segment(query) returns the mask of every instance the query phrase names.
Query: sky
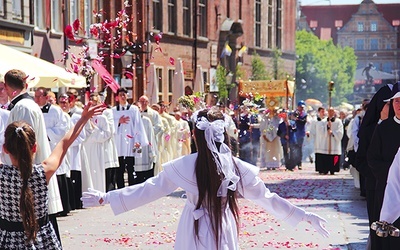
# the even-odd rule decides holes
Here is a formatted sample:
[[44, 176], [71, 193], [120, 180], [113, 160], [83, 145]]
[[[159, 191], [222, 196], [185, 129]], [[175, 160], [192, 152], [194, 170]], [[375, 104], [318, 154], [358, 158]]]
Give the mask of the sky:
[[[306, 5], [330, 5], [328, 4], [336, 5], [340, 5], [351, 4], [349, 5], [359, 4], [363, 1], [361, 0], [318, 0], [299, 0], [303, 6]], [[399, 0], [375, 0], [373, 1], [377, 4], [394, 3], [399, 3]]]

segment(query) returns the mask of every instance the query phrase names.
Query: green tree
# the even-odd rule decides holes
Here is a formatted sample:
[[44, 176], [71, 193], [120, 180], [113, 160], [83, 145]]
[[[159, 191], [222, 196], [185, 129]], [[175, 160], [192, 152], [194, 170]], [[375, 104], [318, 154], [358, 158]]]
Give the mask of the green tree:
[[346, 96], [353, 92], [354, 74], [356, 67], [356, 57], [352, 48], [348, 47], [342, 47], [334, 45], [332, 40], [327, 41], [323, 41], [311, 33], [303, 30], [296, 33], [296, 52], [297, 56], [296, 67], [296, 93], [297, 99], [315, 98], [320, 100], [324, 103], [328, 103], [328, 81], [334, 81], [335, 85], [332, 94], [332, 105], [335, 106], [344, 101], [347, 101]]
[[226, 77], [227, 73], [226, 69], [222, 65], [218, 65], [216, 71], [216, 80], [218, 88], [220, 100], [226, 102], [227, 99], [229, 94], [228, 91], [226, 83]]
[[272, 58], [272, 62], [273, 70], [272, 74], [273, 76], [272, 78], [276, 80], [280, 80], [290, 78], [292, 77], [290, 75], [287, 71], [281, 70], [284, 69], [284, 62], [282, 59], [282, 52], [280, 49], [276, 48], [274, 48], [272, 52], [273, 57]]
[[244, 80], [245, 76], [246, 76], [246, 72], [245, 71], [239, 63], [236, 67], [236, 80]]
[[251, 64], [252, 68], [252, 74], [251, 79], [254, 80], [267, 80], [269, 79], [268, 74], [266, 69], [266, 65], [264, 63], [261, 59], [259, 55], [255, 52], [254, 51], [252, 58]]

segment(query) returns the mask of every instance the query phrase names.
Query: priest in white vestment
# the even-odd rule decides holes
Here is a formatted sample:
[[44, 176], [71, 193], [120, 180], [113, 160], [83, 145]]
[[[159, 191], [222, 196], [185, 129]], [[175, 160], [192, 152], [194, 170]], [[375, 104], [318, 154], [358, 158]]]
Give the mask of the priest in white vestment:
[[[50, 145], [50, 149], [53, 150], [57, 144], [64, 136], [70, 128], [69, 123], [61, 108], [48, 102], [48, 92], [50, 91], [43, 87], [36, 88], [34, 100], [38, 104], [42, 111], [45, 122], [46, 130], [48, 138]], [[60, 193], [63, 209], [58, 215], [67, 216], [71, 209], [69, 198], [70, 200], [68, 185], [69, 187], [67, 176], [68, 178], [70, 174], [70, 170], [67, 157], [65, 157], [56, 172], [56, 175]]]
[[105, 191], [106, 189], [106, 178], [105, 173], [106, 161], [105, 142], [111, 138], [112, 133], [106, 116], [102, 114], [93, 117], [88, 121], [89, 125], [89, 128], [85, 127], [87, 137], [83, 144], [85, 148], [87, 154], [90, 170], [91, 177], [93, 184], [93, 188]]
[[117, 171], [117, 185], [119, 189], [125, 186], [124, 174], [126, 169], [128, 173], [128, 185], [134, 185], [134, 161], [135, 157], [142, 157], [142, 146], [149, 144], [145, 131], [138, 107], [127, 102], [127, 95], [128, 91], [124, 88], [120, 88], [117, 92], [118, 98], [118, 104], [112, 108], [113, 112], [115, 131], [115, 141], [117, 149], [119, 162], [119, 167]]

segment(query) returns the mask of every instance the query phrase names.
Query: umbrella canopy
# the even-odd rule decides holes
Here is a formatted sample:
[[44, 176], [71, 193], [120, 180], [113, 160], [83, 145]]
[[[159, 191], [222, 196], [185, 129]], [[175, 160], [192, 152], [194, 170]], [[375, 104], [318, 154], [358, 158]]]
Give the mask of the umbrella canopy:
[[7, 46], [0, 44], [0, 52], [2, 60], [0, 60], [0, 73], [5, 74], [8, 70], [15, 69], [19, 69], [25, 72], [30, 78], [35, 80], [28, 85], [29, 88], [36, 87], [44, 87], [48, 88], [59, 87], [63, 87], [82, 88], [86, 87], [86, 78], [82, 76], [79, 76], [73, 73], [68, 72], [63, 68], [47, 61], [41, 59], [17, 50], [11, 48]]
[[305, 102], [307, 106], [317, 107], [321, 107], [322, 106], [322, 102], [316, 99], [306, 99]]
[[147, 78], [146, 95], [148, 96], [149, 102], [150, 104], [154, 104], [158, 102], [158, 91], [159, 93], [158, 86], [158, 82], [155, 64], [154, 63], [150, 63], [149, 67], [147, 69]]
[[354, 106], [351, 104], [344, 102], [343, 101], [339, 107], [340, 108], [346, 109], [350, 111], [354, 110]]
[[184, 79], [183, 64], [181, 59], [179, 57], [177, 60], [175, 72], [173, 79], [172, 88], [173, 95], [172, 96], [172, 103], [173, 107], [177, 105], [178, 105], [178, 99], [185, 94], [184, 91]]
[[202, 69], [201, 65], [198, 65], [196, 71], [196, 76], [194, 82], [194, 92], [199, 92], [203, 93], [204, 91], [204, 81], [203, 76]]

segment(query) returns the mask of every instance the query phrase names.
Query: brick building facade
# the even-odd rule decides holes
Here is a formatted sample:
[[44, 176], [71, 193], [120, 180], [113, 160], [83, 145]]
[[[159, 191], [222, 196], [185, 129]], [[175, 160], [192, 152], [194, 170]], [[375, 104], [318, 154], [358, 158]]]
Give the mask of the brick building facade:
[[[273, 48], [277, 48], [282, 51], [283, 71], [295, 75], [295, 33], [297, 0], [252, 0], [248, 1], [238, 0], [229, 1], [213, 0], [142, 0], [135, 1], [61, 0], [47, 0], [17, 1], [1, 0], [0, 8], [0, 30], [3, 34], [0, 38], [0, 43], [9, 44], [35, 56], [53, 62], [61, 58], [61, 53], [67, 49], [78, 51], [82, 45], [67, 40], [63, 32], [65, 26], [77, 19], [81, 21], [83, 29], [80, 35], [86, 41], [91, 38], [88, 31], [91, 23], [103, 20], [115, 20], [117, 12], [124, 8], [132, 19], [132, 23], [127, 27], [127, 31], [136, 35], [135, 43], [143, 46], [134, 51], [134, 78], [132, 84], [132, 99], [136, 100], [145, 90], [147, 84], [159, 84], [159, 100], [173, 101], [172, 85], [176, 67], [169, 58], [182, 59], [185, 85], [194, 88], [196, 69], [201, 66], [204, 84], [211, 82], [217, 66], [221, 61], [229, 72], [235, 73], [239, 51], [244, 45], [248, 48], [240, 59], [245, 75], [245, 79], [251, 78], [251, 61], [253, 52], [257, 52], [266, 65], [268, 71], [272, 71]], [[124, 77], [123, 71], [132, 69], [122, 69], [121, 60], [114, 58], [106, 58], [105, 63], [113, 76], [119, 80]], [[157, 75], [155, 83], [149, 83], [146, 73], [151, 62], [155, 65]], [[232, 50], [231, 56], [220, 57], [226, 43]], [[154, 36], [163, 33], [158, 47], [155, 42]], [[102, 17], [94, 17], [93, 13], [103, 9]], [[237, 96], [237, 88], [230, 90], [233, 98]], [[104, 83], [99, 82], [100, 91]], [[17, 18], [14, 13], [21, 13]], [[121, 49], [125, 44], [119, 44]]]

